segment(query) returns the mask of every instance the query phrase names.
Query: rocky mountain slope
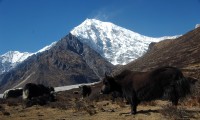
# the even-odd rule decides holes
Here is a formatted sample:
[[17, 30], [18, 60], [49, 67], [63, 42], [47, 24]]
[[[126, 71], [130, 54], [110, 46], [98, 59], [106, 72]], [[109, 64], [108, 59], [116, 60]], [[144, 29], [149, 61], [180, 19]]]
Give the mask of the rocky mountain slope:
[[195, 96], [199, 96], [200, 94], [200, 43], [200, 27], [190, 31], [182, 36], [176, 39], [170, 40], [166, 40], [156, 43], [152, 43], [150, 44], [148, 52], [144, 55], [136, 60], [131, 62], [125, 66], [121, 66], [114, 70], [113, 75], [119, 74], [122, 70], [127, 69], [129, 69], [135, 71], [148, 71], [154, 68], [165, 66], [172, 66], [180, 68], [183, 73], [185, 77], [189, 77], [191, 79], [196, 79], [197, 81], [191, 88], [191, 93]]
[[33, 55], [26, 60], [15, 68], [8, 72], [4, 74], [0, 75], [0, 91], [4, 91], [5, 89], [19, 87], [23, 86], [24, 84], [28, 82], [41, 83], [47, 85], [55, 86], [72, 85], [70, 84], [85, 83], [99, 81], [100, 77], [104, 76], [105, 71], [111, 71], [114, 66], [108, 62], [96, 52], [86, 45], [82, 43], [73, 35], [69, 34], [56, 43], [53, 47], [48, 50], [38, 54]]
[[85, 21], [78, 26], [74, 28], [71, 32], [74, 36], [78, 37], [81, 41], [82, 42], [87, 44], [88, 45], [100, 54], [114, 65], [119, 64], [124, 65], [140, 57], [147, 51], [148, 47], [151, 42], [158, 42], [167, 39], [173, 39], [178, 37], [180, 36], [167, 36], [158, 38], [148, 37], [140, 34], [121, 27], [109, 22], [104, 22], [94, 19], [86, 19]]
[[195, 96], [199, 96], [200, 94], [200, 55], [199, 57], [200, 51], [200, 29], [199, 27], [195, 29], [190, 31], [182, 36], [176, 39], [172, 40], [167, 40], [156, 43], [152, 43], [147, 53], [141, 57], [134, 61], [124, 66], [118, 68], [114, 70], [113, 74], [117, 74], [121, 72], [122, 70], [127, 69], [133, 70], [136, 71], [145, 71], [150, 70], [157, 67], [166, 66], [174, 66], [180, 68], [186, 77], [191, 77], [198, 80], [192, 88], [192, 92]]
[[200, 68], [200, 54], [199, 56], [200, 50], [200, 29], [199, 27], [195, 29], [176, 39], [162, 41], [154, 44], [155, 45], [152, 45], [146, 54], [138, 59], [126, 65], [128, 68], [137, 70], [143, 70], [156, 67], [163, 66], [168, 66], [168, 65], [172, 66], [176, 66], [180, 68]]

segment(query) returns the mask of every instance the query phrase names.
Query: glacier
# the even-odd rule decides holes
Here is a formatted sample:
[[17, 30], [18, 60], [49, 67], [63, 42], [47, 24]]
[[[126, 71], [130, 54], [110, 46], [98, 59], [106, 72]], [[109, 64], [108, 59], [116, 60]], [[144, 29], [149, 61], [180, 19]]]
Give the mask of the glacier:
[[120, 64], [120, 65], [124, 65], [136, 59], [141, 56], [147, 51], [148, 47], [151, 42], [158, 42], [162, 40], [169, 39], [174, 39], [180, 36], [181, 35], [171, 36], [166, 36], [157, 38], [149, 37], [140, 34], [124, 28], [109, 22], [103, 22], [99, 20], [93, 19], [86, 19], [85, 21], [78, 26], [71, 30], [71, 34], [79, 38], [79, 40], [92, 48], [100, 54], [110, 62], [115, 65]]

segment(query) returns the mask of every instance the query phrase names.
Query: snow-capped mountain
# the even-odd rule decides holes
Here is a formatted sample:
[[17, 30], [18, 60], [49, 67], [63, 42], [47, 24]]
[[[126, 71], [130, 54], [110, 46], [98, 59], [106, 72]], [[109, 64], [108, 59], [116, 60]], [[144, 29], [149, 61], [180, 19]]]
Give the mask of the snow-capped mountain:
[[46, 46], [35, 53], [34, 54], [40, 53], [50, 49], [52, 47], [58, 42], [56, 41], [52, 43], [51, 44]]
[[0, 55], [0, 74], [1, 74], [8, 71], [13, 68], [17, 66], [17, 65], [25, 60], [30, 56], [34, 54], [40, 53], [49, 49], [57, 43], [55, 42], [53, 42], [53, 43], [47, 46], [46, 46], [38, 51], [34, 53], [24, 52], [14, 51], [10, 51], [2, 55]]
[[200, 24], [196, 24], [195, 28], [196, 28], [200, 27]]
[[[126, 64], [135, 59], [141, 56], [147, 51], [148, 47], [148, 45], [152, 42], [157, 42], [166, 39], [173, 39], [178, 37], [179, 36], [174, 36], [168, 37], [168, 36], [157, 38], [149, 37], [141, 35], [140, 34], [121, 27], [109, 22], [104, 22], [94, 19], [86, 19], [85, 21], [71, 31], [72, 35], [76, 36], [81, 42], [85, 43], [104, 57], [110, 62], [115, 65], [118, 64], [122, 64], [122, 65]], [[52, 44], [45, 47], [34, 53], [22, 52], [23, 53], [16, 51], [10, 51], [2, 55], [0, 55], [0, 74], [1, 74], [8, 71], [26, 59], [30, 56], [47, 50], [53, 46], [58, 42], [53, 42]]]
[[6, 62], [15, 63], [22, 62], [23, 61], [28, 57], [32, 55], [32, 53], [30, 53], [26, 52], [22, 53], [18, 51], [10, 51], [6, 53], [2, 55], [1, 54], [2, 61], [0, 62], [4, 63]]
[[83, 23], [76, 27], [70, 33], [77, 37], [81, 40], [81, 42], [85, 43], [95, 50], [99, 53], [114, 65], [119, 64], [126, 64], [135, 59], [141, 56], [147, 51], [148, 47], [148, 45], [152, 42], [158, 42], [165, 39], [173, 39], [179, 37], [177, 36], [168, 36], [157, 38], [149, 37], [141, 35], [140, 34], [121, 27], [109, 22], [104, 22], [94, 19], [86, 19]]
[[0, 74], [1, 74], [8, 71], [13, 68], [18, 64], [25, 60], [26, 59], [34, 53], [30, 53], [26, 52], [22, 53], [18, 51], [10, 51], [0, 56]]

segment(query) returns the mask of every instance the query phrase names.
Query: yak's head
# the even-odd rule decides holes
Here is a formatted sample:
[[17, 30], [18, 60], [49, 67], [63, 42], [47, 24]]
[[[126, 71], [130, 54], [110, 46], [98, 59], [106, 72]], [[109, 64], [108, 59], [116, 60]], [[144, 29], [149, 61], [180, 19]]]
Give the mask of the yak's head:
[[54, 87], [48, 87], [48, 90], [50, 94], [54, 94], [55, 92], [55, 91]]
[[85, 95], [87, 90], [87, 86], [86, 85], [83, 85], [79, 86], [79, 87], [81, 95], [85, 96], [83, 95]]
[[108, 94], [114, 90], [113, 88], [115, 87], [115, 83], [114, 85], [115, 82], [114, 77], [108, 76], [105, 72], [105, 76], [102, 81], [103, 84], [101, 89], [100, 94]]

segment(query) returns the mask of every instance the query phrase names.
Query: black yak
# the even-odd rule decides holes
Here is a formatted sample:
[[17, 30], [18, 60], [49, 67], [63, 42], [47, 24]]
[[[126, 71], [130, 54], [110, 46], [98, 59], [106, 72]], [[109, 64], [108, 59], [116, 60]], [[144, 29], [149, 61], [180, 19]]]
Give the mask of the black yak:
[[54, 88], [52, 87], [47, 87], [41, 84], [28, 83], [24, 86], [23, 91], [23, 99], [29, 99], [29, 100], [34, 97], [40, 97], [38, 96], [48, 95], [50, 99], [53, 99], [54, 95], [53, 97], [54, 92]]
[[14, 89], [10, 89], [6, 90], [3, 94], [3, 98], [5, 99], [10, 98], [16, 98], [22, 96], [22, 93], [23, 89], [21, 88], [18, 88]]
[[115, 101], [116, 98], [120, 98], [123, 99], [124, 98], [121, 92], [115, 91], [114, 91], [111, 93], [112, 99], [111, 98], [112, 102], [116, 102]]
[[101, 93], [106, 94], [108, 94], [114, 91], [117, 91], [123, 94], [123, 95], [130, 104], [131, 106], [131, 114], [136, 114], [137, 110], [137, 105], [142, 101], [149, 101], [157, 99], [166, 98], [173, 102], [172, 103], [173, 105], [177, 105], [180, 98], [184, 97], [188, 94], [190, 93], [190, 84], [188, 80], [184, 77], [182, 73], [178, 68], [172, 67], [161, 67], [148, 72], [139, 72], [127, 70], [125, 70], [118, 75], [112, 77], [105, 74], [105, 78], [103, 80], [103, 85], [101, 89]]
[[80, 90], [82, 97], [83, 98], [84, 98], [90, 95], [92, 91], [91, 87], [86, 85], [82, 85], [78, 87], [82, 90]]

